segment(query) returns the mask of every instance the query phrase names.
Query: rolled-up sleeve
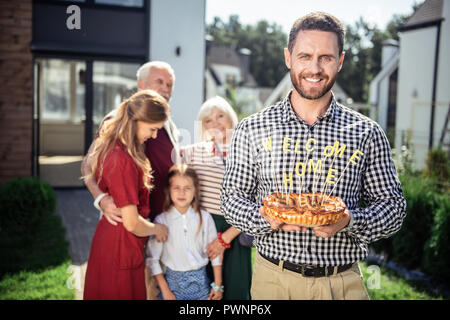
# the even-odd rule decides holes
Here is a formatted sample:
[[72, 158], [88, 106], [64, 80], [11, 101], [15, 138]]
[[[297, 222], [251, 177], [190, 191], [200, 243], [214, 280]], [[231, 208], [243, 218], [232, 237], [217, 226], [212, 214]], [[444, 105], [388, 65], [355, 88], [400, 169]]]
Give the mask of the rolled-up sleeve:
[[251, 142], [251, 136], [247, 129], [247, 123], [244, 119], [237, 127], [233, 135], [229, 153], [227, 159], [225, 172], [221, 190], [221, 210], [227, 222], [243, 232], [253, 235], [267, 234], [273, 231], [267, 221], [262, 217], [258, 211], [262, 204], [257, 202], [256, 198], [256, 194], [258, 182], [255, 160], [256, 151]]
[[[154, 275], [162, 274], [163, 272], [160, 261], [163, 250], [164, 242], [158, 242], [155, 236], [150, 236], [146, 248], [146, 264], [149, 270], [149, 274], [153, 276]], [[158, 219], [158, 217], [155, 218], [155, 223], [162, 223]]]
[[[217, 230], [213, 219], [211, 215], [206, 211], [202, 211], [202, 216], [203, 218], [205, 231], [204, 252], [206, 252], [207, 245], [217, 238]], [[213, 259], [211, 261], [212, 266], [217, 266], [222, 265], [219, 254]]]

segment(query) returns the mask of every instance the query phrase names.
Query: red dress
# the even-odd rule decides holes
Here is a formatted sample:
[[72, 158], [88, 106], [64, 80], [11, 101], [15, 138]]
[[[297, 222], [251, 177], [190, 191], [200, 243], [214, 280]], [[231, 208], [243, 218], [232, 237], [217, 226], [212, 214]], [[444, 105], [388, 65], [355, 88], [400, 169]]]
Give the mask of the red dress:
[[[92, 242], [86, 273], [84, 289], [84, 300], [124, 299], [128, 300], [135, 299], [146, 300], [144, 249], [148, 237], [139, 237], [127, 231], [121, 222], [115, 227], [107, 221], [103, 215], [98, 224]], [[101, 180], [97, 177], [100, 189], [113, 197], [116, 206], [120, 208], [130, 204], [137, 205], [138, 211], [142, 217], [147, 218], [149, 214], [149, 191], [144, 187], [142, 170], [138, 167], [122, 145], [118, 144], [106, 157]]]

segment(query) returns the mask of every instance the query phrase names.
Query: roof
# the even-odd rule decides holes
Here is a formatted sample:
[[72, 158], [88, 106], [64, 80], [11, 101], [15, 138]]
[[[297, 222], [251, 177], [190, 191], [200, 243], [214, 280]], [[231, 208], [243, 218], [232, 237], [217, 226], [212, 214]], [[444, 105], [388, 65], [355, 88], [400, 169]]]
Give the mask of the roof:
[[233, 47], [220, 46], [212, 44], [209, 48], [206, 55], [206, 63], [207, 69], [209, 69], [214, 79], [218, 85], [222, 85], [222, 84], [216, 72], [214, 69], [214, 65], [220, 65], [231, 66], [239, 68], [241, 72], [242, 80], [245, 82], [240, 84], [240, 85], [248, 87], [257, 87], [257, 83], [256, 81], [248, 69], [249, 65], [244, 62], [245, 58], [250, 59], [251, 57], [251, 51], [246, 48], [242, 48], [237, 51]]
[[216, 46], [214, 45], [210, 47], [209, 51], [206, 56], [206, 61], [208, 68], [212, 63], [218, 64], [235, 66], [240, 68], [241, 66], [240, 58], [237, 52], [233, 48], [222, 46]]
[[443, 0], [426, 0], [414, 13], [402, 27], [400, 31], [405, 31], [420, 28], [427, 27], [435, 24], [443, 19]]

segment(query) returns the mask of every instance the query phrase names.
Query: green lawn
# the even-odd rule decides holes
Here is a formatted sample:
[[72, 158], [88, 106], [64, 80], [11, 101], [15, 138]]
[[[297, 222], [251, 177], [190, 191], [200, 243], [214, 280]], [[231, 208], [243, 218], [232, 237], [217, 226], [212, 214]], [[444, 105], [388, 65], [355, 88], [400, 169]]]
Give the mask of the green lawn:
[[[384, 267], [379, 267], [375, 265], [375, 268], [370, 268], [370, 265], [366, 262], [360, 262], [359, 264], [361, 269], [366, 287], [369, 295], [372, 300], [436, 300], [449, 299], [449, 297], [444, 297], [433, 292], [424, 284], [417, 281], [406, 280], [395, 273], [395, 272]], [[378, 267], [380, 271], [379, 284], [377, 286], [376, 274]]]
[[74, 290], [69, 289], [67, 285], [67, 279], [71, 276], [66, 272], [71, 265], [71, 261], [67, 261], [58, 266], [49, 267], [40, 271], [22, 271], [4, 276], [0, 283], [0, 300], [74, 300]]

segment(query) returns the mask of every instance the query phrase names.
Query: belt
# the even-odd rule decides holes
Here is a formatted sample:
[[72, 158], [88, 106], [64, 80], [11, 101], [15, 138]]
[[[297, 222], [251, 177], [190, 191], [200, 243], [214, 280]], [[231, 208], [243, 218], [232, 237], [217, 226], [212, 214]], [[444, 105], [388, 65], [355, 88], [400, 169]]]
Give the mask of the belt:
[[278, 266], [280, 265], [280, 260], [282, 263], [282, 268], [298, 273], [305, 277], [320, 277], [332, 275], [345, 271], [351, 268], [354, 264], [349, 264], [337, 266], [329, 266], [321, 267], [305, 264], [296, 264], [286, 261], [276, 259], [265, 256], [260, 253], [261, 256], [268, 261]]

